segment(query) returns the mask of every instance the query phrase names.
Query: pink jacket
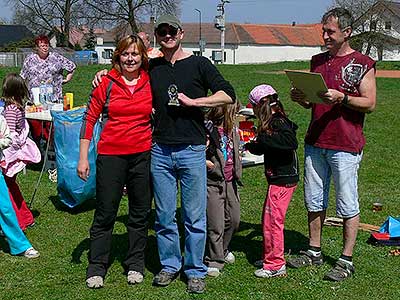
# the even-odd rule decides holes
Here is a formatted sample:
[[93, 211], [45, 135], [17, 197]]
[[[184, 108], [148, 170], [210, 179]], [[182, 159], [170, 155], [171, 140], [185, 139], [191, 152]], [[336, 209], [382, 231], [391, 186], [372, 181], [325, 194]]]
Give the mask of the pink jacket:
[[29, 125], [25, 119], [25, 127], [19, 135], [17, 132], [12, 132], [10, 135], [12, 140], [12, 144], [7, 148], [3, 150], [3, 161], [1, 162], [1, 166], [3, 169], [3, 174], [9, 177], [12, 177], [24, 169], [27, 164], [32, 163], [37, 163], [41, 161], [41, 155], [39, 150], [35, 143], [28, 137], [29, 131]]

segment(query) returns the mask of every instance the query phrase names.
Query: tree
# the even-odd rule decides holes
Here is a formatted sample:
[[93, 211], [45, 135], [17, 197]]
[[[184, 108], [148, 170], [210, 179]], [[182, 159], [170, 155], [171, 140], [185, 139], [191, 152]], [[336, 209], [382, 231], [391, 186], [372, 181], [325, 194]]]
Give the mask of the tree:
[[354, 18], [354, 19], [358, 19], [360, 17], [376, 2], [378, 2], [375, 0], [334, 0], [334, 6], [337, 7], [341, 7], [345, 8], [351, 12]]
[[85, 40], [84, 48], [90, 50], [94, 50], [96, 46], [97, 42], [97, 39], [95, 34], [94, 31], [93, 27], [90, 27], [89, 31], [90, 32], [86, 35]]
[[120, 25], [129, 25], [131, 32], [138, 32], [140, 22], [144, 22], [146, 17], [155, 17], [163, 13], [169, 13], [177, 15], [180, 13], [179, 7], [180, 7], [181, 0], [119, 0], [112, 1], [106, 0], [84, 0], [85, 3], [89, 10], [95, 12], [92, 16], [88, 16], [88, 18], [92, 18], [99, 19], [113, 26]]
[[58, 43], [64, 46], [69, 46], [69, 33], [71, 25], [78, 23], [78, 18], [82, 16], [82, 9], [81, 11], [82, 0], [8, 0], [9, 5], [14, 7], [14, 23], [25, 25], [36, 33], [40, 33], [59, 32], [57, 39]]

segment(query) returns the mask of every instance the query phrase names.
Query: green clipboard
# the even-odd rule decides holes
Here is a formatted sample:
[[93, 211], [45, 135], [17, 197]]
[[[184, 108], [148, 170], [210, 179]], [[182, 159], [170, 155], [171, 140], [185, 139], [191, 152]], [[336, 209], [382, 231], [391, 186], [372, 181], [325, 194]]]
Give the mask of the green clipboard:
[[322, 99], [318, 95], [322, 93], [328, 92], [328, 89], [324, 80], [320, 73], [316, 73], [304, 71], [284, 70], [290, 81], [293, 87], [298, 89], [302, 91], [306, 96], [306, 100], [313, 103], [323, 103]]

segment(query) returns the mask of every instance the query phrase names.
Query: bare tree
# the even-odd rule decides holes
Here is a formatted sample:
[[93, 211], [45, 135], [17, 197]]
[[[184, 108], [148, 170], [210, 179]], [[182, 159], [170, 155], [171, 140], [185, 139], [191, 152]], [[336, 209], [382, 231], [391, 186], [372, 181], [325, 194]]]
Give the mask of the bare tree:
[[15, 0], [17, 1], [8, 0], [9, 6], [13, 6], [15, 11], [14, 16], [14, 23], [22, 24], [26, 26], [36, 33], [50, 32], [57, 28], [56, 33], [59, 32], [57, 39], [59, 43], [64, 46], [68, 46], [69, 40], [70, 25], [78, 23], [77, 15], [78, 17], [81, 10], [81, 4], [82, 0]]
[[89, 10], [94, 12], [92, 18], [99, 19], [113, 26], [120, 25], [129, 25], [131, 32], [138, 32], [140, 23], [145, 21], [145, 18], [151, 17], [155, 18], [162, 13], [169, 13], [179, 15], [181, 0], [119, 0], [112, 1], [106, 0], [85, 0], [84, 2], [89, 8]]
[[352, 14], [355, 19], [357, 19], [365, 13], [376, 1], [377, 0], [334, 0], [334, 6], [337, 7], [342, 7], [348, 9]]

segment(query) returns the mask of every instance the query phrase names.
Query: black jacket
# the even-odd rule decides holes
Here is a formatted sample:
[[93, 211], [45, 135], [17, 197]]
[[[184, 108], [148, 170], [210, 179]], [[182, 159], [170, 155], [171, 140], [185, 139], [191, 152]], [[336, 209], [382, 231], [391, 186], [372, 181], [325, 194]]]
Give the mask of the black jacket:
[[298, 147], [296, 136], [297, 125], [285, 117], [280, 114], [274, 114], [271, 122], [271, 126], [273, 130], [272, 134], [264, 133], [259, 134], [254, 142], [246, 143], [245, 148], [253, 154], [260, 155], [264, 154], [265, 175], [269, 184], [279, 185], [292, 184], [299, 182], [299, 164], [296, 150]]

